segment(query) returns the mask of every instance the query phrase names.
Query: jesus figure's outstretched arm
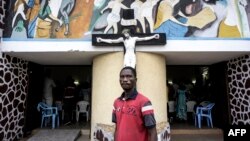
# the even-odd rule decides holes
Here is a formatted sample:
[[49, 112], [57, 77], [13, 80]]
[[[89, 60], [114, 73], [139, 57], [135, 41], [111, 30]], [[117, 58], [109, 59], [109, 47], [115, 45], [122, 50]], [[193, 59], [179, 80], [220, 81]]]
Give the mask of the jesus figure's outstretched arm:
[[98, 43], [102, 42], [107, 43], [120, 43], [124, 41], [122, 37], [121, 37], [117, 39], [105, 39], [98, 37], [96, 39]]
[[145, 41], [155, 39], [159, 39], [160, 37], [160, 35], [158, 34], [153, 34], [155, 35], [144, 37], [138, 37], [137, 36], [136, 41]]

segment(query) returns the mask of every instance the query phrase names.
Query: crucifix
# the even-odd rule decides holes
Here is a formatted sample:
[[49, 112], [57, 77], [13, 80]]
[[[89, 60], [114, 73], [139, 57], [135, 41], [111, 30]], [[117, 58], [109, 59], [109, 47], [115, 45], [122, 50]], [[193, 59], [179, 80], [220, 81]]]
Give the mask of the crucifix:
[[166, 37], [164, 33], [146, 34], [136, 34], [130, 35], [130, 33], [129, 32], [125, 32], [124, 34], [123, 32], [123, 38], [121, 35], [117, 34], [92, 34], [92, 45], [97, 46], [117, 46], [123, 45], [124, 47], [124, 67], [127, 66], [129, 66], [135, 68], [136, 66], [136, 45], [165, 45], [166, 43]]
[[166, 43], [166, 35], [163, 33], [158, 33], [152, 34], [154, 33], [140, 34], [136, 34], [130, 35], [132, 34], [128, 32], [128, 30], [133, 31], [135, 31], [133, 27], [135, 26], [132, 21], [134, 20], [134, 13], [133, 9], [127, 9], [127, 10], [123, 12], [123, 22], [121, 22], [122, 27], [124, 30], [123, 35], [115, 34], [92, 34], [92, 45], [97, 46], [116, 46], [123, 45], [124, 49], [124, 67], [129, 66], [135, 68], [136, 66], [136, 46], [139, 45], [165, 45]]

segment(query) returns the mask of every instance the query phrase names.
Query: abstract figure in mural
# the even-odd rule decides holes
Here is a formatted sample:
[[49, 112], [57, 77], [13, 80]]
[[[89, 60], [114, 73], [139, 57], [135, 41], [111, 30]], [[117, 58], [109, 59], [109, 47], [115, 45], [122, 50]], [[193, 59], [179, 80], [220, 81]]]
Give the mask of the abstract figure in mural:
[[[31, 14], [29, 13], [31, 8], [35, 5], [35, 0], [16, 0], [15, 4], [14, 5], [14, 10], [13, 10], [15, 13], [13, 18], [12, 19], [12, 29], [11, 38], [27, 38], [27, 31], [24, 25], [24, 21], [30, 20], [29, 19]], [[26, 14], [25, 12], [26, 10]], [[17, 21], [19, 22], [16, 22]]]
[[142, 20], [140, 21], [144, 32], [145, 34], [145, 29], [146, 27], [144, 18], [146, 19], [149, 24], [150, 32], [151, 33], [153, 33], [154, 23], [153, 14], [153, 10], [154, 6], [158, 3], [159, 0], [146, 0], [142, 5], [141, 10], [142, 8], [141, 15], [142, 17], [141, 18]]
[[30, 38], [34, 38], [35, 34], [36, 22], [37, 20], [40, 7], [41, 3], [40, 5], [40, 0], [30, 0], [29, 2], [31, 3], [27, 5], [29, 5], [29, 9], [27, 11], [26, 15], [28, 19], [28, 37]]
[[84, 34], [86, 35], [90, 34], [94, 30], [97, 23], [98, 17], [99, 19], [101, 15], [101, 11], [107, 3], [107, 0], [94, 0], [94, 8], [93, 6], [91, 21], [89, 27], [89, 31]]
[[17, 25], [13, 28], [11, 36], [11, 38], [18, 38], [22, 37], [27, 38], [27, 32], [25, 26], [24, 28], [24, 24], [23, 20], [19, 20], [17, 23]]
[[[75, 0], [62, 0], [61, 5], [59, 11], [58, 19], [59, 18], [61, 20], [63, 20], [65, 26], [65, 30], [64, 35], [66, 36], [70, 33], [69, 26], [69, 15], [73, 9], [75, 5]], [[56, 29], [56, 31], [59, 31], [59, 28], [62, 26], [58, 26]], [[86, 0], [86, 3], [90, 2], [88, 1], [90, 0]]]
[[174, 1], [174, 2], [166, 0], [164, 0], [160, 2], [157, 13], [156, 22], [154, 26], [155, 30], [154, 32], [160, 32], [167, 33], [165, 34], [169, 37], [184, 37], [188, 30], [187, 26], [180, 22], [174, 17], [177, 14], [175, 13], [179, 13], [179, 8], [176, 12], [175, 9], [179, 4], [179, 0]]
[[[246, 12], [248, 6], [250, 9], [250, 7], [247, 0], [239, 0], [237, 4], [238, 8], [239, 6], [239, 11], [241, 18], [241, 22], [240, 22], [242, 34], [242, 37], [250, 37], [250, 27], [249, 27], [250, 25], [248, 17], [248, 14], [250, 15], [250, 11], [249, 12], [249, 13]], [[250, 17], [249, 15], [249, 19]]]
[[181, 1], [177, 0], [175, 1], [171, 1], [163, 0], [162, 2], [161, 0], [159, 7], [158, 6], [157, 18], [155, 26], [155, 32], [162, 32], [166, 33], [168, 37], [183, 37], [187, 36], [188, 32], [190, 32], [190, 27], [194, 27], [197, 29], [201, 29], [207, 26], [216, 20], [216, 16], [213, 11], [214, 10], [209, 7], [202, 7], [201, 1], [199, 0], [189, 0]]
[[113, 43], [121, 43], [121, 41], [124, 45], [124, 63], [124, 67], [129, 66], [134, 68], [136, 67], [136, 63], [135, 46], [137, 41], [145, 41], [155, 39], [159, 39], [160, 37], [160, 35], [159, 34], [155, 34], [151, 36], [145, 37], [134, 37], [130, 36], [129, 32], [125, 31], [124, 36], [126, 38], [121, 37], [117, 39], [105, 39], [98, 37], [96, 39], [98, 43], [103, 42], [112, 44]]
[[39, 12], [38, 17], [43, 20], [50, 22], [52, 22], [52, 20], [59, 22], [59, 25], [62, 25], [62, 21], [58, 19], [58, 18], [53, 15], [52, 14], [51, 7], [50, 9], [49, 2], [50, 4], [51, 0], [43, 0], [41, 4], [41, 8]]
[[18, 15], [20, 14], [23, 19], [23, 20], [27, 20], [27, 19], [24, 12], [24, 7], [26, 3], [27, 5], [27, 0], [17, 0], [15, 3], [15, 5], [14, 10], [15, 14], [12, 21], [12, 29], [14, 26], [15, 22]]
[[203, 8], [207, 7], [212, 9], [216, 17], [216, 18], [212, 23], [205, 27], [200, 29], [195, 29], [195, 31], [193, 31], [193, 36], [196, 37], [218, 37], [218, 29], [221, 22], [225, 17], [227, 13], [226, 6], [227, 8], [227, 6], [226, 2], [220, 1], [216, 1], [216, 3], [208, 3], [201, 1], [203, 6]]
[[[245, 10], [247, 4], [247, 0], [232, 1], [234, 0], [228, 1], [224, 0], [218, 1], [217, 0], [215, 4], [209, 4], [209, 0], [208, 1], [208, 2], [203, 2], [202, 0], [204, 6], [202, 7], [210, 7], [216, 15], [216, 19], [209, 27], [201, 29], [194, 31], [193, 35], [197, 37], [249, 37], [249, 21], [247, 17], [247, 13]], [[235, 14], [239, 12], [239, 15]]]
[[51, 8], [49, 4], [52, 1], [50, 0], [42, 0], [40, 7], [41, 7], [39, 11], [37, 21], [36, 19], [36, 24], [34, 36], [38, 38], [49, 38], [50, 36], [51, 24], [53, 21], [57, 21], [59, 23], [60, 27], [63, 23], [62, 21], [52, 14], [52, 12]]
[[105, 35], [113, 26], [114, 32], [112, 33], [117, 33], [118, 31], [118, 27], [117, 23], [121, 20], [120, 13], [121, 9], [128, 9], [128, 7], [127, 7], [121, 3], [124, 0], [111, 0], [105, 8], [101, 10], [102, 15], [104, 11], [110, 8], [112, 9], [107, 18], [108, 25], [107, 26], [104, 31]]
[[140, 0], [135, 0], [130, 6], [130, 8], [134, 9], [134, 13], [135, 19], [139, 21], [139, 22], [142, 27], [142, 32], [145, 33], [146, 33], [145, 29], [145, 25], [143, 25], [144, 23], [144, 16], [143, 18], [141, 12], [143, 11], [141, 10], [143, 2]]
[[241, 37], [240, 23], [238, 18], [239, 18], [237, 14], [236, 5], [237, 5], [235, 1], [234, 0], [231, 0], [227, 1], [227, 13], [225, 19], [222, 21], [221, 22], [218, 30], [219, 32], [218, 37]]

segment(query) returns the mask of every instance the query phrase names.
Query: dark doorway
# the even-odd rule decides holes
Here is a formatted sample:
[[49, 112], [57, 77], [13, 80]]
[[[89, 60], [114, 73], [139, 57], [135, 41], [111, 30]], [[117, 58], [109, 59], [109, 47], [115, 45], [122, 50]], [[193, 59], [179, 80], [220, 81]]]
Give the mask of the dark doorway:
[[43, 73], [44, 67], [41, 65], [33, 63], [32, 64], [30, 61], [28, 70], [29, 74], [28, 91], [26, 103], [25, 119], [25, 123], [24, 130], [25, 135], [29, 135], [33, 129], [38, 128], [40, 125], [40, 114], [37, 110], [37, 104], [41, 101], [42, 97], [42, 93], [43, 77]]
[[209, 70], [211, 82], [211, 92], [213, 93], [212, 97], [211, 97], [213, 101], [215, 101], [214, 118], [214, 123], [217, 127], [222, 128], [227, 126], [228, 124], [229, 126], [230, 116], [228, 90], [227, 64], [226, 62], [222, 62], [220, 63], [214, 64], [209, 67]]
[[[25, 125], [24, 130], [25, 136], [29, 136], [32, 132], [32, 130], [39, 128], [40, 128], [41, 124], [41, 117], [40, 113], [37, 109], [37, 106], [39, 102], [43, 101], [43, 92], [44, 74], [46, 70], [50, 70], [51, 72], [51, 76], [55, 83], [57, 87], [53, 88], [53, 95], [54, 99], [53, 106], [57, 106], [55, 102], [58, 100], [61, 100], [64, 92], [64, 86], [67, 76], [71, 75], [74, 79], [77, 86], [81, 84], [85, 84], [86, 81], [88, 81], [89, 86], [87, 87], [91, 87], [92, 71], [92, 66], [63, 66], [55, 65], [57, 66], [45, 65], [41, 65], [34, 63], [30, 62], [29, 65], [29, 81], [27, 98], [26, 102], [25, 121]], [[84, 116], [80, 116], [78, 121], [82, 123], [76, 123], [72, 125], [67, 125], [67, 127], [64, 127], [62, 120], [60, 122], [60, 127], [58, 128], [67, 128], [71, 129], [78, 128], [83, 128], [90, 127], [90, 123], [86, 123], [82, 124], [83, 120], [84, 122], [85, 120], [81, 118], [85, 118]], [[75, 118], [75, 114], [72, 114], [73, 118], [74, 120]], [[91, 92], [90, 94], [89, 101], [91, 101]], [[60, 115], [60, 119], [63, 116], [61, 115]], [[81, 99], [77, 99], [75, 100], [79, 100]]]
[[[208, 101], [216, 104], [215, 105], [212, 111], [212, 114], [214, 122], [213, 123], [214, 127], [223, 128], [223, 126], [228, 124], [229, 119], [227, 89], [227, 77], [226, 72], [227, 68], [225, 62], [207, 66], [167, 66], [167, 73], [168, 95], [168, 102], [173, 105], [175, 110], [171, 109], [168, 103], [168, 116], [170, 124], [175, 125], [171, 127], [175, 127], [180, 128], [191, 125], [190, 126], [194, 127], [195, 123], [194, 114], [196, 108], [201, 102]], [[177, 116], [177, 109], [176, 109], [178, 101], [178, 95], [177, 90], [182, 84], [184, 85], [186, 90], [187, 90], [186, 94], [186, 98], [187, 114], [186, 119], [182, 119]], [[207, 126], [204, 122], [203, 128]]]

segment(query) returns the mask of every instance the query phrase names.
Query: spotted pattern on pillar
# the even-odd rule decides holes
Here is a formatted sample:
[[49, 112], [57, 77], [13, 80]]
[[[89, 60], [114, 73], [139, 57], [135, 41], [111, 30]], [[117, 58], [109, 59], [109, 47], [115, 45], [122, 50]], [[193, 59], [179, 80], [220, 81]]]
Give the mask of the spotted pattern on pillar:
[[0, 0], [0, 39], [2, 36], [4, 22], [4, 18], [6, 13], [6, 0]]
[[250, 55], [245, 55], [245, 56], [230, 60], [227, 65], [228, 65], [228, 73], [229, 93], [230, 105], [231, 109], [232, 123], [233, 125], [237, 124], [238, 125], [244, 124], [245, 125], [250, 125]]
[[27, 72], [28, 62], [17, 58], [8, 56], [8, 55], [3, 54], [1, 55], [0, 56], [0, 112], [0, 140], [3, 141], [12, 141], [20, 139], [23, 135], [24, 119], [24, 114], [25, 104], [27, 92], [27, 86], [28, 76]]

